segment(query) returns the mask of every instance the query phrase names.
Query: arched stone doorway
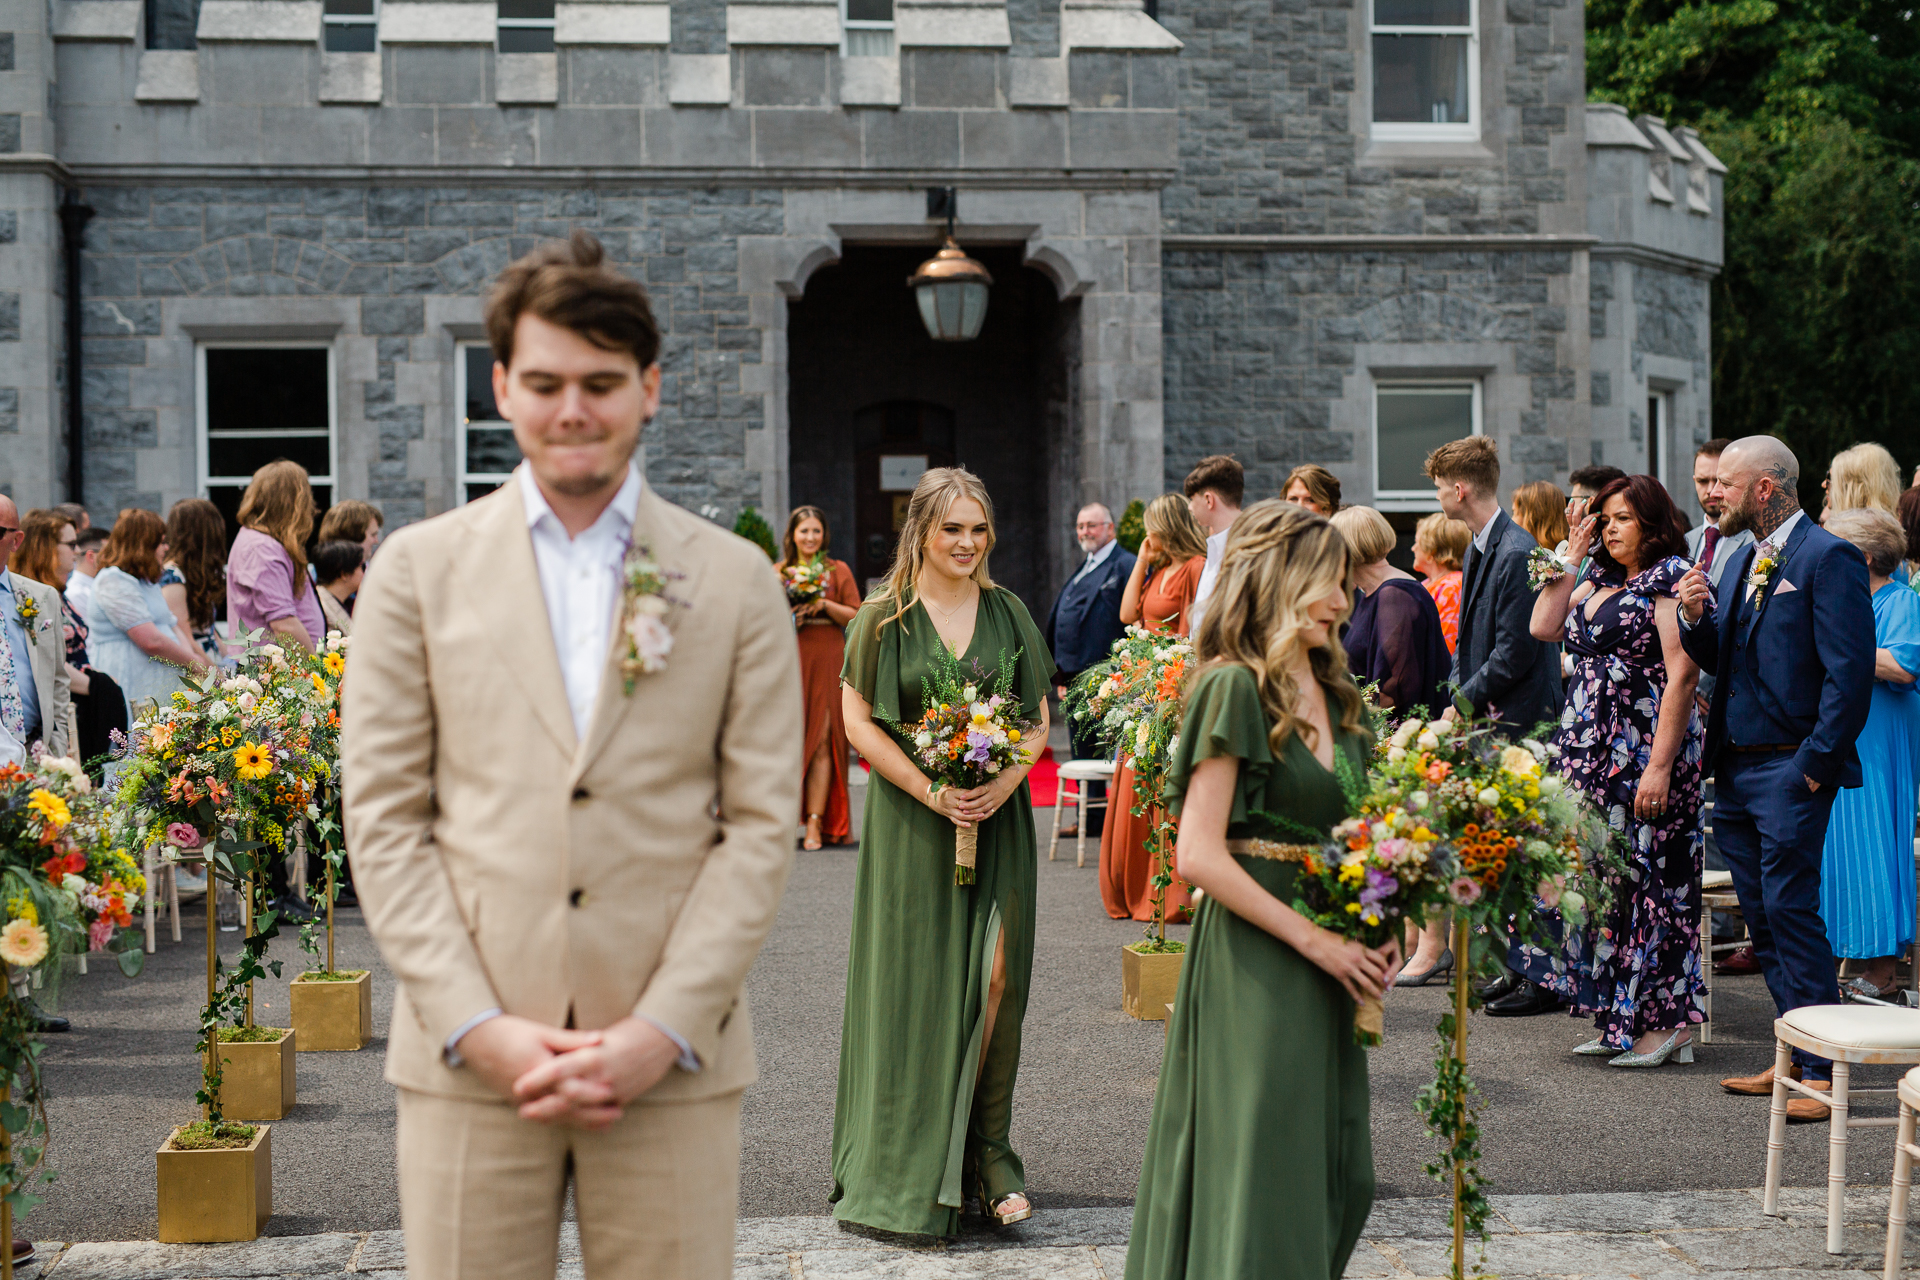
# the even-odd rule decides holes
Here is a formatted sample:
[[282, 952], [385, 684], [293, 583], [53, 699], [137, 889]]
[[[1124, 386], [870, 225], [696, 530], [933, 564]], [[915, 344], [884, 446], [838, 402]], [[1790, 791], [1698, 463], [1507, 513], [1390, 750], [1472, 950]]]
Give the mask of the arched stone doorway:
[[989, 563], [995, 580], [1019, 594], [1040, 621], [1051, 605], [1049, 547], [1071, 522], [1077, 444], [1072, 405], [1079, 302], [1060, 300], [1046, 275], [1022, 264], [1019, 248], [969, 245], [968, 250], [995, 278], [985, 325], [973, 343], [938, 343], [927, 336], [905, 281], [930, 252], [926, 246], [847, 246], [839, 262], [816, 270], [788, 311], [790, 496], [793, 504], [817, 504], [828, 513], [834, 557], [848, 561], [863, 584], [885, 572], [916, 467], [959, 464], [980, 474], [993, 499], [999, 541]]

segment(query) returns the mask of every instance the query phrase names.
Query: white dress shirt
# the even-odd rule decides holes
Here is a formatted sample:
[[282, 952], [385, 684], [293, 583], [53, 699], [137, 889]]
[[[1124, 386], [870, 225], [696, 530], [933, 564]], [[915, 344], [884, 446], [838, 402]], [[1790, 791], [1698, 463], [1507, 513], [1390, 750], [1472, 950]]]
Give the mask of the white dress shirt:
[[[1736, 552], [1754, 541], [1750, 531], [1744, 530], [1737, 534], [1720, 536], [1715, 543], [1712, 563], [1706, 566], [1710, 582], [1717, 588], [1726, 568]], [[1690, 559], [1698, 561], [1701, 547], [1708, 524], [1704, 523], [1688, 532], [1686, 540]]]
[[75, 570], [69, 576], [68, 581], [63, 593], [67, 602], [79, 616], [81, 620], [91, 626], [89, 614], [91, 596], [94, 583], [94, 577]]
[[[622, 594], [624, 558], [629, 548], [643, 484], [638, 468], [630, 461], [626, 480], [596, 521], [576, 537], [569, 534], [541, 493], [528, 465], [524, 462], [515, 470], [553, 639], [578, 740], [584, 741], [598, 696]], [[455, 1029], [446, 1042], [445, 1057], [451, 1066], [463, 1065], [455, 1046], [470, 1030], [504, 1012], [497, 1007], [482, 1011]], [[688, 1041], [674, 1030], [647, 1016], [638, 1014], [672, 1040], [679, 1050], [678, 1066], [691, 1073], [701, 1069]]]
[[1069, 585], [1078, 581], [1110, 558], [1117, 544], [1117, 539], [1110, 539], [1102, 547], [1087, 555], [1081, 567], [1069, 581]]
[[[1803, 515], [1803, 510], [1795, 509], [1766, 539], [1756, 539], [1756, 546], [1769, 548], [1776, 557], [1784, 547], [1792, 531]], [[1755, 589], [1752, 585], [1746, 585], [1746, 594], [1750, 597]], [[1756, 564], [1762, 553], [1757, 549], [1754, 560]]]
[[1189, 608], [1190, 621], [1188, 631], [1189, 636], [1197, 635], [1200, 625], [1202, 610], [1214, 586], [1228, 533], [1225, 529], [1206, 538], [1206, 559], [1196, 590], [1195, 598]]

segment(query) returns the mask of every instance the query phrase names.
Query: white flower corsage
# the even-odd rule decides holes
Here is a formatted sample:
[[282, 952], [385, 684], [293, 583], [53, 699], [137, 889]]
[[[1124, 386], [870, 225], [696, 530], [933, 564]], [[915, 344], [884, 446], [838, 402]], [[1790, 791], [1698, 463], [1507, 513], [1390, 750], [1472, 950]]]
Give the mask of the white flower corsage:
[[1764, 595], [1777, 562], [1770, 556], [1761, 556], [1754, 563], [1745, 580], [1746, 585], [1756, 593], [1756, 606]]
[[1578, 567], [1566, 557], [1567, 543], [1563, 541], [1555, 548], [1536, 547], [1528, 552], [1527, 568], [1530, 588], [1536, 591], [1568, 574], [1577, 573]]
[[627, 640], [627, 653], [621, 662], [625, 694], [631, 696], [639, 675], [657, 673], [665, 669], [668, 656], [674, 646], [674, 636], [664, 618], [677, 603], [667, 593], [668, 583], [682, 575], [665, 569], [655, 562], [647, 546], [636, 542], [629, 549], [623, 562], [624, 583], [621, 628]]

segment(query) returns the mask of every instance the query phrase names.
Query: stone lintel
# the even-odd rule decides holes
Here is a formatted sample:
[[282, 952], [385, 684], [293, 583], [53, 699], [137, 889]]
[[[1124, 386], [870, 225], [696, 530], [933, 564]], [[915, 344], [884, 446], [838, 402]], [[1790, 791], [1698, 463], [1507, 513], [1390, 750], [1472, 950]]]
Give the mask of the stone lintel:
[[135, 92], [136, 101], [146, 103], [192, 103], [200, 100], [198, 53], [192, 50], [145, 50], [140, 54]]
[[117, 41], [131, 42], [137, 40], [144, 10], [143, 0], [55, 0], [52, 18], [52, 36], [57, 41]]
[[491, 0], [388, 0], [380, 5], [378, 38], [381, 44], [473, 44], [494, 45], [496, 38], [497, 7]]
[[381, 103], [383, 84], [380, 53], [376, 52], [322, 52], [320, 66], [319, 101], [323, 104], [333, 103], [363, 105]]
[[673, 105], [728, 106], [731, 100], [730, 55], [670, 54], [668, 58], [668, 102]]
[[1064, 49], [1176, 51], [1184, 47], [1182, 42], [1139, 8], [1068, 3], [1061, 12], [1061, 42]]
[[502, 105], [537, 104], [554, 104], [557, 100], [557, 53], [499, 53], [495, 58], [496, 101]]
[[978, 48], [1007, 49], [1012, 43], [1010, 23], [1004, 4], [900, 4], [896, 6], [895, 28], [897, 48]]
[[838, 48], [842, 40], [839, 10], [836, 4], [797, 3], [793, 4], [729, 4], [726, 8], [727, 38], [730, 46], [761, 45]]
[[320, 38], [322, 7], [320, 0], [203, 0], [199, 15], [196, 37], [200, 42], [237, 41], [261, 43], [317, 43]]
[[1264, 252], [1275, 251], [1328, 251], [1381, 250], [1455, 253], [1482, 250], [1519, 251], [1590, 250], [1600, 243], [1597, 236], [1548, 233], [1520, 234], [1401, 235], [1335, 234], [1247, 235], [1170, 234], [1161, 236], [1161, 246], [1167, 250]]
[[647, 46], [665, 47], [670, 44], [671, 7], [667, 4], [648, 4], [588, 2], [584, 3], [560, 3], [556, 5], [555, 43], [562, 45]]
[[898, 107], [901, 103], [901, 79], [898, 55], [880, 56], [847, 56], [842, 59], [840, 103], [844, 106], [869, 106]]

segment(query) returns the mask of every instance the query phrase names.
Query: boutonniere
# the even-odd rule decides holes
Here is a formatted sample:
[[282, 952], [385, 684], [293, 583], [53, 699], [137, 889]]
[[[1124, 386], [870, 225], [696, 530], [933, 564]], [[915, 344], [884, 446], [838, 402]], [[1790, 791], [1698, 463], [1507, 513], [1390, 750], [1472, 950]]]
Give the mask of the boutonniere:
[[660, 567], [644, 544], [636, 542], [629, 548], [623, 561], [623, 598], [621, 626], [627, 642], [627, 652], [621, 663], [625, 694], [631, 696], [638, 676], [664, 670], [675, 639], [664, 618], [674, 606], [686, 607], [683, 602], [673, 600], [667, 593], [668, 583], [685, 575]]
[[1753, 564], [1745, 580], [1746, 585], [1753, 589], [1756, 595], [1756, 608], [1763, 597], [1777, 563], [1772, 556], [1760, 556]]
[[39, 608], [32, 596], [20, 591], [16, 594], [17, 606], [17, 615], [31, 643], [37, 646], [39, 630], [34, 624], [39, 615]]

